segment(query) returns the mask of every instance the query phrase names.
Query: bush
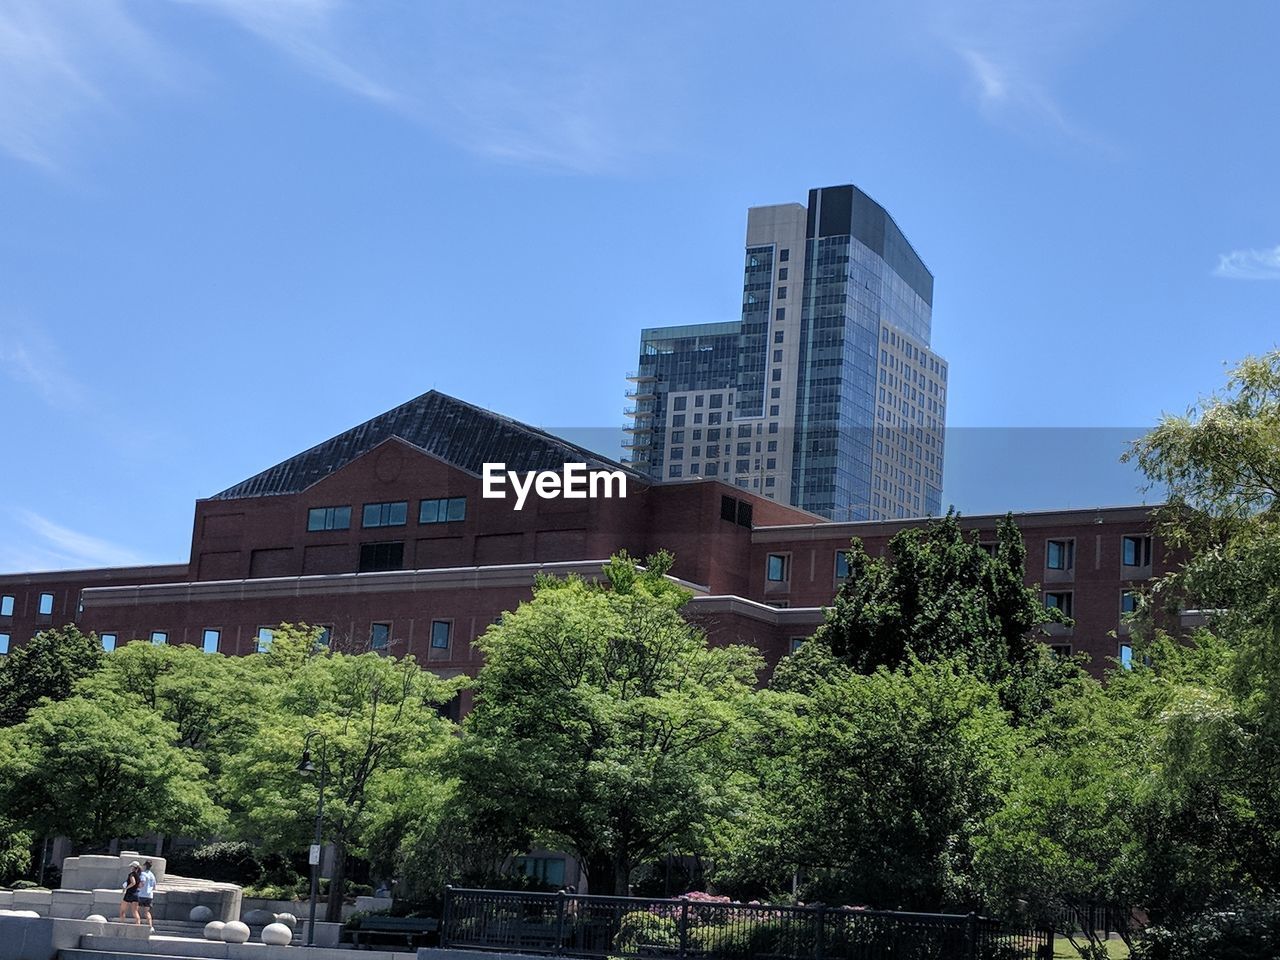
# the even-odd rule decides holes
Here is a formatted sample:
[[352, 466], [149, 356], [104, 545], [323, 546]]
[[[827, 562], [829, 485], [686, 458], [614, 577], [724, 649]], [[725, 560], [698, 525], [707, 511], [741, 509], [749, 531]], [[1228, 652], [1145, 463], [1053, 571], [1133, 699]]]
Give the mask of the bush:
[[1253, 960], [1280, 955], [1280, 902], [1240, 903], [1232, 908], [1202, 913], [1174, 926], [1149, 928], [1134, 952], [1135, 960]]
[[39, 885], [35, 882], [28, 880], [20, 880], [22, 879], [13, 881], [10, 885], [10, 889], [15, 890], [34, 889], [38, 889]]
[[206, 845], [170, 858], [168, 867], [174, 874], [207, 880], [232, 883], [246, 887], [256, 883], [262, 878], [263, 866], [257, 857], [253, 845], [243, 842], [220, 842]]
[[646, 911], [633, 911], [623, 915], [620, 919], [618, 931], [614, 943], [615, 949], [622, 954], [635, 954], [647, 952], [655, 948], [677, 948], [680, 942], [677, 921], [671, 918], [661, 917]]

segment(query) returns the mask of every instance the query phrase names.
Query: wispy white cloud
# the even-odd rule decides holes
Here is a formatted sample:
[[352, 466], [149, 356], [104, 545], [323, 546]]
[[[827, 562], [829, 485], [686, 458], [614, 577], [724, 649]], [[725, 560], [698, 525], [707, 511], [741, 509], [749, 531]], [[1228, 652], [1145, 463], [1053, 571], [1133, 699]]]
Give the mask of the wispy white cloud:
[[1095, 0], [1050, 0], [1030, 6], [1017, 0], [978, 0], [974, 3], [957, 4], [925, 0], [925, 16], [939, 42], [957, 58], [970, 77], [974, 99], [987, 118], [1022, 128], [1041, 128], [1094, 147], [1112, 149], [1094, 134], [1069, 117], [1052, 90], [1054, 74], [1099, 30], [1103, 21], [1114, 14], [1114, 5], [1104, 5]]
[[[482, 4], [444, 3], [399, 8], [395, 19], [377, 17], [369, 5], [347, 0], [171, 0], [170, 8], [230, 22], [310, 76], [422, 125], [468, 151], [502, 161], [587, 172], [613, 172], [670, 144], [666, 132], [679, 112], [680, 55], [668, 38], [669, 17], [657, 24], [620, 23], [621, 14], [591, 0], [546, 0], [536, 6], [504, 0]], [[125, 114], [142, 77], [162, 77], [168, 90], [179, 86], [183, 72], [199, 71], [208, 51], [179, 50], [175, 39], [141, 16], [148, 8], [118, 0], [6, 0], [0, 7], [0, 151], [55, 171], [85, 127], [104, 114]]]
[[31, 325], [22, 326], [4, 321], [0, 326], [0, 376], [33, 389], [48, 406], [65, 410], [78, 408], [82, 405], [85, 394], [83, 386], [68, 370], [60, 350], [43, 332]]
[[1219, 255], [1219, 262], [1213, 272], [1215, 276], [1232, 279], [1269, 280], [1280, 280], [1280, 246], [1269, 249], [1240, 249]]
[[19, 159], [50, 170], [58, 169], [72, 129], [88, 115], [114, 111], [113, 90], [125, 76], [154, 78], [164, 72], [167, 57], [118, 0], [94, 0], [93, 4], [66, 0], [6, 0], [0, 6], [0, 149]]
[[61, 525], [36, 512], [20, 508], [12, 510], [12, 516], [26, 535], [25, 543], [8, 545], [0, 554], [0, 568], [35, 570], [46, 569], [65, 569], [137, 565], [146, 562], [136, 552], [103, 539]]

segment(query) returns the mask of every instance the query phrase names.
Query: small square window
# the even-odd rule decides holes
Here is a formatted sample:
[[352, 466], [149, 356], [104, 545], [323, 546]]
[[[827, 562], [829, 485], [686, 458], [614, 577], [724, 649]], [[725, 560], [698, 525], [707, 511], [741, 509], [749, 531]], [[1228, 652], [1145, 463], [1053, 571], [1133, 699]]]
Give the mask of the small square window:
[[15, 602], [15, 597], [11, 595], [0, 596], [0, 617], [12, 617], [14, 612]]
[[789, 555], [783, 554], [769, 554], [767, 560], [766, 577], [769, 582], [786, 582], [789, 577]]
[[104, 652], [111, 652], [116, 648], [118, 637], [116, 633], [112, 632], [103, 632], [99, 637], [102, 648]]
[[669, 478], [681, 478], [683, 475], [683, 464], [673, 464], [669, 466], [668, 475]]
[[788, 272], [789, 268], [783, 267], [778, 270], [778, 281], [788, 281]]
[[1138, 592], [1130, 590], [1123, 590], [1121, 593], [1121, 610], [1122, 614], [1131, 614], [1137, 611], [1138, 605]]
[[770, 416], [775, 417], [780, 415], [780, 405], [771, 405], [769, 409], [770, 409]]
[[695, 407], [699, 408], [704, 406], [704, 402], [705, 398], [703, 394], [699, 394], [695, 396]]
[[202, 649], [204, 653], [210, 654], [219, 652], [221, 631], [218, 629], [208, 628], [203, 631], [202, 640]]
[[687, 396], [678, 396], [673, 399], [673, 410], [678, 411], [683, 411], [687, 409]]
[[167, 631], [156, 630], [151, 632], [150, 637], [150, 642], [154, 645], [167, 645], [169, 637]]
[[775, 311], [775, 322], [780, 324], [785, 321], [785, 307], [778, 307]]
[[779, 330], [774, 332], [774, 343], [777, 344], [783, 343], [784, 337], [784, 331]]
[[1074, 540], [1048, 540], [1046, 544], [1046, 568], [1053, 570], [1072, 570], [1074, 566]]
[[1068, 618], [1072, 617], [1072, 593], [1068, 591], [1051, 591], [1045, 593], [1045, 605], [1049, 608], [1057, 609], [1063, 613]]
[[452, 621], [440, 620], [433, 620], [431, 624], [431, 647], [435, 649], [448, 649], [450, 645], [452, 625]]
[[786, 299], [787, 291], [787, 287], [783, 286], [779, 286], [777, 292], [777, 297], [779, 300]]
[[55, 596], [51, 593], [40, 593], [37, 612], [39, 616], [46, 617], [52, 616], [54, 608]]
[[1152, 537], [1143, 535], [1132, 535], [1122, 537], [1122, 564], [1127, 567], [1147, 567], [1151, 565], [1152, 545]]
[[835, 562], [835, 575], [838, 580], [843, 580], [848, 578], [850, 574], [849, 555], [849, 551], [843, 550], [836, 551]]
[[372, 623], [370, 634], [370, 647], [374, 650], [385, 650], [389, 645], [391, 634], [391, 623]]
[[255, 650], [259, 653], [264, 653], [269, 650], [274, 637], [274, 630], [269, 627], [263, 626], [258, 629], [255, 640]]
[[808, 638], [802, 637], [792, 637], [790, 640], [790, 653], [795, 654]]
[[781, 248], [779, 252], [779, 262], [784, 262], [784, 263], [789, 261], [789, 248]]
[[672, 428], [681, 428], [686, 426], [686, 414], [676, 414], [672, 416]]

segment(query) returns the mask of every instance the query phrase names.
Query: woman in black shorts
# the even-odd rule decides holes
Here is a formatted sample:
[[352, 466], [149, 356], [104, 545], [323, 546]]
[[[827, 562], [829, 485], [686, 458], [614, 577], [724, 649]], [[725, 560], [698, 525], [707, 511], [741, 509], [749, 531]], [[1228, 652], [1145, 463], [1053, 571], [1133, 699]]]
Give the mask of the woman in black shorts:
[[138, 903], [138, 890], [141, 872], [141, 866], [136, 860], [130, 864], [130, 870], [124, 885], [124, 890], [119, 912], [119, 922], [125, 922], [126, 908], [130, 911], [135, 924], [140, 924], [140, 919]]

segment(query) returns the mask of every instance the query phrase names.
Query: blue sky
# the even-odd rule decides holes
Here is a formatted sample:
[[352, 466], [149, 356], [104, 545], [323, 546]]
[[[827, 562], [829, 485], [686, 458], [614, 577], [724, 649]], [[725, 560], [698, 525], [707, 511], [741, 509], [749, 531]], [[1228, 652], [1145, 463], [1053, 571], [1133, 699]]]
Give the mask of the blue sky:
[[1138, 501], [1135, 478], [1114, 462], [1124, 440], [1221, 383], [1225, 362], [1273, 348], [1280, 337], [1280, 127], [1274, 121], [1280, 5], [1112, 2], [642, 3], [380, 0], [0, 0], [0, 571], [186, 559], [193, 501], [432, 387], [550, 429], [593, 429], [616, 453], [625, 385], [641, 326], [735, 319], [740, 299], [742, 237], [747, 206], [803, 200], [809, 186], [854, 182], [887, 206], [935, 274], [934, 347], [951, 362], [947, 498], [967, 512]]

